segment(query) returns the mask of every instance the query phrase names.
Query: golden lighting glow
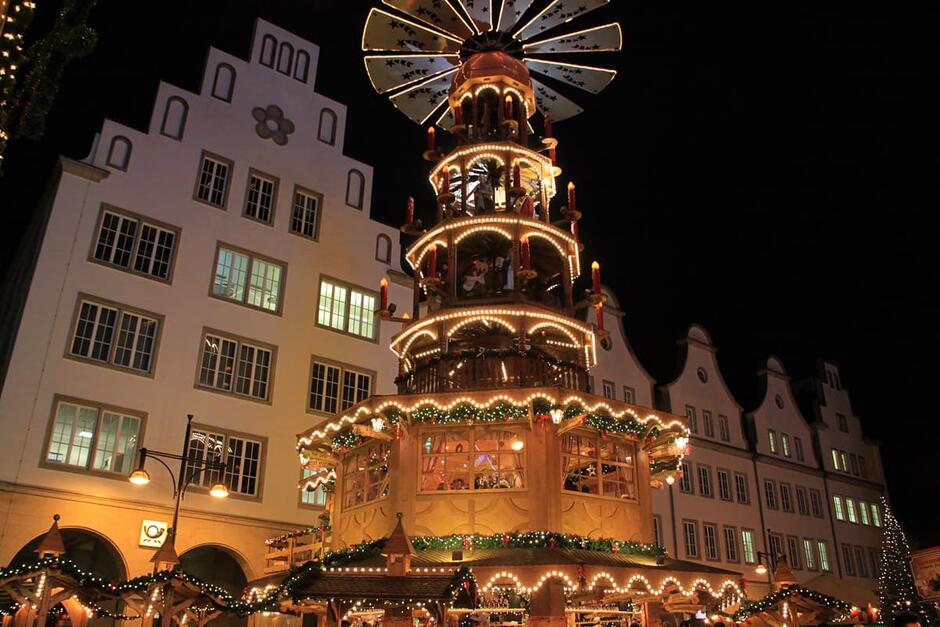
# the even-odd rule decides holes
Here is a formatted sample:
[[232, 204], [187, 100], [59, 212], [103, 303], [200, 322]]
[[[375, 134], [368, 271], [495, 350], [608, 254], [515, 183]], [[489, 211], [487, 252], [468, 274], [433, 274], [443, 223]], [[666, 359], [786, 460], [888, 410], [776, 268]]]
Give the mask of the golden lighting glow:
[[755, 573], [759, 575], [763, 575], [767, 574], [768, 570], [766, 566], [762, 563], [760, 563], [756, 566], [755, 571]]
[[513, 451], [521, 451], [524, 447], [524, 441], [515, 437], [511, 442], [510, 446]]
[[591, 265], [592, 270], [596, 270], [600, 268], [600, 266], [598, 262], [597, 261], [593, 261]]
[[387, 285], [389, 284], [387, 279], [383, 277], [380, 281], [380, 286], [385, 287], [389, 286]]
[[213, 485], [209, 492], [210, 495], [216, 498], [225, 498], [229, 496], [229, 491], [223, 484], [220, 483]]
[[132, 484], [141, 486], [149, 484], [151, 480], [149, 473], [143, 469], [138, 469], [131, 473], [128, 479]]

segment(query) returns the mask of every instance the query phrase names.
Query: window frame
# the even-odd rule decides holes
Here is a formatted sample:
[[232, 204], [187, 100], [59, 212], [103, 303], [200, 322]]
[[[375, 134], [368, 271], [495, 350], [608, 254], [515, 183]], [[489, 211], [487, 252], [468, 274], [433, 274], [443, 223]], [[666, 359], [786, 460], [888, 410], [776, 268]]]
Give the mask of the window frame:
[[[344, 376], [347, 371], [360, 375], [366, 375], [371, 378], [369, 393], [366, 397], [367, 398], [375, 393], [377, 377], [377, 371], [324, 357], [311, 354], [309, 362], [306, 392], [307, 399], [305, 403], [306, 413], [317, 416], [328, 417], [341, 415], [347, 408], [343, 408], [343, 394]], [[317, 363], [339, 369], [340, 373], [337, 382], [337, 411], [333, 413], [323, 410], [312, 408], [310, 402], [312, 394], [313, 374], [314, 367]]]
[[[722, 527], [722, 532], [724, 536], [725, 556], [725, 561], [732, 563], [740, 563], [741, 558], [741, 554], [739, 550], [739, 545], [737, 540], [738, 534], [738, 530], [736, 527], [727, 525]], [[732, 551], [728, 549], [733, 549], [733, 556], [731, 555]]]
[[[720, 500], [728, 502], [734, 502], [734, 495], [732, 483], [732, 473], [729, 469], [718, 467], [716, 473], [718, 489], [718, 496]], [[727, 485], [727, 499], [722, 494], [722, 476], [725, 477]]]
[[[792, 486], [786, 482], [779, 482], [779, 492], [781, 511], [789, 513], [795, 513], [794, 504], [794, 495]], [[786, 498], [783, 497], [786, 493]]]
[[[325, 107], [321, 110], [318, 125], [318, 129], [317, 138], [320, 142], [330, 146], [335, 146], [336, 142], [338, 126], [338, 116], [332, 109]], [[325, 113], [331, 118], [331, 125], [330, 142], [323, 138], [323, 123]]]
[[[237, 73], [234, 67], [228, 63], [223, 62], [216, 65], [210, 94], [214, 98], [223, 102], [232, 103], [237, 77]], [[225, 93], [218, 91], [220, 72], [223, 68], [227, 69], [231, 74], [231, 81], [228, 89]]]
[[[273, 227], [275, 222], [277, 212], [278, 196], [280, 188], [280, 179], [256, 168], [250, 167], [246, 178], [244, 200], [242, 204], [242, 217], [259, 224], [271, 227]], [[263, 179], [270, 181], [273, 185], [272, 197], [270, 211], [270, 221], [265, 221], [248, 214], [248, 205], [251, 181], [252, 177]]]
[[[347, 173], [346, 190], [344, 201], [345, 201], [346, 206], [359, 210], [364, 210], [365, 200], [365, 190], [366, 178], [363, 172], [355, 168], [351, 168]], [[350, 204], [350, 198], [351, 184], [354, 175], [358, 176], [361, 182], [358, 197], [356, 204]]]
[[[393, 248], [391, 237], [384, 233], [379, 233], [376, 238], [375, 255], [375, 260], [386, 265], [391, 265], [392, 252]], [[383, 257], [380, 253], [380, 243], [385, 242], [387, 246], [387, 256]]]
[[797, 505], [797, 511], [800, 515], [809, 516], [811, 515], [810, 500], [807, 490], [804, 486], [796, 485], [795, 490]]
[[805, 460], [804, 451], [801, 438], [797, 436], [794, 436], [793, 441], [794, 446], [794, 450], [797, 461], [804, 462]]
[[[441, 456], [440, 453], [425, 453], [421, 444], [428, 433], [445, 433], [454, 428], [452, 424], [448, 430], [447, 425], [426, 425], [421, 428], [417, 435], [418, 447], [416, 475], [416, 494], [421, 495], [468, 495], [476, 493], [497, 494], [508, 493], [519, 494], [528, 492], [531, 484], [529, 469], [528, 445], [519, 451], [507, 450], [504, 454], [521, 454], [522, 487], [490, 488], [476, 488], [475, 476], [476, 470], [472, 467], [467, 470], [469, 481], [466, 489], [423, 490], [423, 462], [426, 456]], [[511, 432], [525, 443], [529, 441], [525, 422], [508, 422], [475, 423], [471, 425], [464, 425], [463, 429], [468, 435], [468, 446], [471, 451], [451, 453], [453, 455], [464, 454], [471, 456], [477, 433], [489, 431], [502, 431]], [[575, 494], [574, 492], [566, 491], [561, 487], [561, 494]], [[588, 496], [607, 498], [602, 495], [589, 494]]]
[[[682, 532], [683, 552], [686, 559], [693, 559], [697, 560], [702, 559], [701, 554], [701, 548], [698, 521], [687, 519], [682, 519]], [[687, 534], [687, 525], [691, 525], [692, 529], [692, 538], [695, 550], [694, 554], [689, 552], [689, 544]]]
[[729, 421], [727, 416], [722, 414], [718, 414], [719, 435], [719, 439], [724, 442], [730, 442], [730, 426]]
[[839, 495], [833, 494], [832, 496], [833, 512], [833, 516], [836, 521], [844, 522], [846, 521], [845, 508], [843, 497]]
[[[261, 443], [261, 453], [258, 460], [258, 473], [255, 481], [257, 487], [256, 494], [252, 495], [245, 494], [229, 488], [229, 497], [241, 500], [263, 502], [263, 497], [266, 465], [269, 442], [268, 437], [200, 423], [192, 423], [192, 431], [207, 431], [225, 436], [226, 449], [231, 437]], [[191, 491], [202, 494], [208, 494], [210, 488], [204, 487], [197, 484], [189, 483], [186, 488], [187, 492]], [[221, 482], [228, 487], [226, 477], [221, 477]], [[227, 464], [227, 454], [222, 461]], [[190, 465], [186, 461], [186, 466]]]
[[[356, 291], [364, 295], [373, 297], [376, 308], [380, 305], [379, 292], [371, 290], [326, 274], [321, 273], [317, 282], [316, 293], [317, 297], [315, 307], [314, 324], [318, 328], [341, 334], [346, 336], [375, 344], [379, 343], [380, 333], [380, 326], [376, 320], [373, 324], [374, 336], [371, 338], [348, 331], [349, 319], [349, 312], [352, 305], [352, 292]], [[344, 287], [347, 291], [347, 296], [345, 304], [344, 321], [344, 329], [338, 329], [332, 326], [323, 324], [319, 321], [322, 295], [322, 287], [324, 280], [335, 286]]]
[[[741, 528], [741, 555], [743, 563], [748, 564], [756, 564], [759, 560], [757, 544], [757, 538], [755, 530], [750, 528]], [[751, 541], [751, 547], [753, 555], [752, 558], [749, 558], [747, 548], [746, 537], [749, 537]]]
[[[320, 505], [304, 502], [304, 496], [309, 493], [304, 489], [299, 490], [298, 500], [297, 504], [298, 508], [315, 511], [322, 511], [324, 510], [329, 499], [329, 495], [321, 484], [321, 486], [314, 490], [312, 494], [322, 491], [324, 494], [324, 504]], [[307, 468], [301, 468], [300, 477], [300, 482], [309, 477], [310, 476], [305, 474], [312, 469]]]
[[833, 572], [832, 568], [832, 564], [828, 550], [829, 546], [826, 540], [819, 539], [816, 541], [817, 549], [816, 554], [820, 572], [825, 572], [829, 573]]
[[622, 385], [623, 398], [623, 402], [630, 404], [636, 404], [636, 392], [634, 388], [627, 385]]
[[[273, 404], [273, 391], [276, 373], [278, 354], [278, 348], [274, 345], [210, 327], [202, 327], [196, 359], [194, 382], [194, 388], [200, 390], [249, 401], [269, 405]], [[202, 384], [200, 380], [204, 350], [207, 335], [213, 335], [229, 341], [237, 342], [232, 372], [232, 390], [227, 390], [213, 386]], [[266, 385], [266, 398], [243, 394], [235, 391], [239, 369], [241, 348], [243, 344], [269, 351], [271, 356]]]
[[715, 438], [715, 430], [713, 417], [711, 411], [702, 409], [703, 433], [705, 437], [711, 438]]
[[[281, 317], [283, 313], [288, 268], [287, 263], [222, 241], [217, 241], [210, 275], [208, 295], [212, 299], [243, 306], [253, 310]], [[249, 261], [245, 276], [243, 299], [239, 300], [224, 297], [215, 293], [216, 279], [220, 255], [223, 248], [232, 253], [247, 256]], [[278, 289], [278, 305], [276, 310], [271, 310], [248, 302], [251, 284], [252, 273], [256, 260], [262, 262], [279, 266], [281, 271]]]
[[[714, 492], [712, 478], [711, 466], [706, 464], [696, 464], [695, 469], [695, 477], [698, 488], [698, 494], [703, 497], [710, 498], [714, 498]], [[708, 488], [706, 490], [703, 489], [703, 485]], [[703, 484], [703, 477], [705, 478], [705, 483]]]
[[[686, 461], [682, 461], [680, 464], [680, 468], [683, 472], [678, 482], [680, 493], [694, 495], [695, 493], [695, 481], [692, 476], [692, 466], [690, 462]], [[683, 487], [687, 481], [689, 488], [688, 491]]]
[[[702, 522], [702, 540], [703, 556], [706, 561], [710, 561], [721, 562], [721, 541], [719, 535], [717, 523], [706, 522]], [[708, 535], [706, 531], [709, 528], [713, 530], [714, 546], [714, 557], [709, 557]]]
[[[100, 206], [87, 258], [89, 262], [108, 268], [125, 272], [130, 274], [166, 284], [172, 284], [175, 272], [177, 256], [183, 228], [103, 202]], [[134, 242], [129, 254], [130, 258], [128, 268], [99, 259], [95, 255], [106, 212], [114, 214], [126, 219], [137, 221], [138, 226], [134, 236]], [[168, 266], [167, 278], [139, 271], [134, 268], [139, 250], [142, 230], [145, 225], [174, 233], [174, 242]]]
[[785, 433], [780, 433], [780, 439], [781, 451], [786, 458], [792, 458], [792, 453], [790, 445], [790, 438], [789, 434]]
[[616, 400], [615, 393], [615, 386], [614, 382], [609, 380], [603, 379], [602, 382], [602, 396], [606, 399], [612, 400]]
[[857, 576], [854, 561], [854, 550], [851, 544], [843, 543], [841, 546], [842, 551], [843, 565], [846, 575], [851, 576]]
[[686, 411], [687, 425], [691, 433], [696, 434], [698, 433], [698, 426], [695, 407], [690, 405], [686, 405]]
[[[603, 478], [600, 479], [601, 485], [597, 494], [570, 490], [565, 488], [565, 475], [562, 476], [561, 491], [563, 495], [588, 497], [625, 503], [638, 504], [640, 500], [640, 474], [638, 457], [640, 452], [637, 442], [629, 438], [619, 438], [624, 445], [632, 448], [632, 466], [616, 461], [612, 463], [619, 467], [632, 469], [632, 484], [634, 488], [634, 495], [631, 499], [623, 496], [607, 496], [599, 492], [603, 487]], [[591, 459], [591, 463], [598, 467], [605, 462], [601, 457], [601, 439], [599, 433], [579, 429], [567, 433], [562, 437], [573, 436], [596, 438], [595, 456], [589, 458], [578, 453], [577, 457], [583, 459]], [[562, 467], [564, 471], [567, 453], [562, 445], [561, 452]], [[611, 441], [611, 436], [608, 436], [607, 441]], [[526, 486], [530, 485], [527, 479]]]
[[822, 506], [823, 500], [821, 492], [817, 489], [813, 489], [809, 489], [810, 501], [810, 510], [813, 517], [823, 519], [825, 518], [824, 509]]
[[[764, 503], [768, 509], [779, 510], [779, 505], [777, 493], [777, 486], [775, 481], [771, 479], [764, 479], [763, 485], [764, 499]], [[770, 491], [767, 490], [769, 486]]]
[[[295, 183], [290, 201], [290, 216], [288, 222], [288, 233], [314, 242], [318, 242], [321, 228], [324, 204], [324, 195], [309, 188], [296, 184]], [[297, 194], [301, 194], [317, 199], [316, 216], [314, 227], [314, 231], [312, 235], [308, 235], [300, 231], [294, 230], [293, 225]]]
[[[370, 500], [366, 498], [371, 482], [364, 488], [363, 502], [346, 506], [347, 484], [351, 475], [345, 471], [345, 465], [350, 460], [349, 456], [356, 454], [363, 449], [370, 449], [374, 447], [378, 449], [385, 447], [387, 456], [385, 461], [388, 465], [392, 452], [392, 448], [389, 442], [381, 440], [369, 440], [361, 445], [348, 450], [340, 462], [343, 466], [342, 481], [338, 483], [335, 495], [334, 508], [338, 500], [339, 511], [345, 512], [368, 506], [385, 501], [388, 497], [389, 483], [392, 477], [391, 467], [387, 468], [385, 472], [385, 492], [375, 498]], [[368, 478], [370, 468], [362, 470], [364, 476]]]
[[[231, 194], [232, 181], [234, 177], [234, 171], [235, 161], [204, 149], [201, 152], [197, 165], [197, 173], [193, 190], [192, 199], [197, 202], [226, 212]], [[223, 193], [223, 199], [221, 204], [216, 204], [210, 201], [199, 198], [199, 190], [203, 169], [203, 165], [206, 158], [227, 165], [228, 172]]]
[[[111, 139], [105, 163], [106, 166], [122, 172], [127, 172], [133, 149], [133, 144], [127, 136], [121, 135], [114, 135]], [[117, 142], [121, 142], [128, 147], [125, 158], [122, 162], [115, 160], [114, 150]]]
[[[155, 376], [165, 319], [164, 315], [96, 296], [83, 292], [78, 292], [66, 341], [63, 356], [67, 359], [82, 363], [108, 368], [119, 372], [132, 374], [153, 379]], [[89, 302], [98, 306], [116, 309], [118, 313], [116, 317], [108, 353], [108, 359], [104, 361], [72, 353], [72, 346], [74, 342], [83, 302]], [[145, 371], [114, 363], [116, 347], [118, 346], [121, 329], [121, 322], [125, 314], [151, 319], [157, 322], [157, 328], [153, 338], [153, 348], [150, 355], [149, 369]], [[135, 347], [139, 334], [139, 327], [135, 337]]]
[[819, 571], [819, 562], [817, 556], [817, 547], [815, 539], [803, 537], [802, 539], [803, 562], [807, 571]]
[[788, 559], [788, 565], [792, 568], [799, 570], [803, 569], [801, 556], [802, 547], [800, 543], [800, 539], [796, 536], [791, 535], [787, 535], [785, 541]]
[[777, 441], [777, 436], [776, 431], [772, 429], [768, 429], [768, 441], [769, 451], [773, 454], [778, 456], [779, 452]]
[[[137, 466], [137, 458], [145, 438], [149, 414], [143, 411], [127, 408], [112, 404], [99, 402], [63, 394], [57, 393], [53, 395], [42, 448], [40, 452], [38, 467], [51, 470], [70, 472], [126, 482], [129, 475]], [[61, 403], [65, 403], [94, 408], [98, 413], [94, 435], [90, 443], [87, 467], [50, 462], [47, 458], [55, 421]], [[139, 419], [139, 427], [134, 456], [131, 463], [131, 470], [126, 474], [117, 472], [97, 470], [91, 467], [93, 463], [99, 441], [101, 416], [105, 412], [110, 412]]]
[[[735, 491], [735, 499], [738, 503], [747, 505], [751, 504], [749, 492], [749, 483], [746, 473], [736, 472], [734, 473]], [[741, 500], [741, 487], [743, 487], [744, 500]], [[741, 479], [739, 482], [739, 476]]]
[[[185, 133], [189, 110], [189, 104], [185, 99], [178, 95], [174, 94], [169, 96], [165, 101], [164, 108], [164, 112], [161, 120], [160, 129], [160, 135], [181, 142]], [[176, 102], [182, 103], [182, 112], [179, 135], [178, 136], [167, 132], [167, 123], [169, 116], [171, 103]]]
[[664, 547], [663, 536], [662, 517], [658, 514], [654, 514], [652, 518], [653, 522], [653, 528], [654, 542], [657, 546]]

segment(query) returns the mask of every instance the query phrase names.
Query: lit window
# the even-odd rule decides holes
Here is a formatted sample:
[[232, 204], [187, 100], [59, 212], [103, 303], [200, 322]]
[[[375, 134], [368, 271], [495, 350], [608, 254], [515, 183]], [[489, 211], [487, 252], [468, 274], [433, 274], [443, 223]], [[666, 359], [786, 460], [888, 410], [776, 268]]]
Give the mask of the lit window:
[[371, 385], [374, 375], [353, 369], [342, 364], [321, 362], [315, 359], [312, 363], [311, 370], [311, 382], [308, 408], [314, 411], [328, 413], [337, 413], [367, 398], [371, 393]]
[[481, 427], [462, 430], [446, 430], [426, 429], [421, 434], [420, 460], [421, 476], [421, 490], [426, 492], [443, 491], [516, 489], [525, 488], [524, 467], [524, 449], [515, 450], [514, 443], [524, 443], [522, 432], [512, 428], [491, 428]]
[[745, 563], [754, 564], [757, 562], [757, 552], [755, 538], [755, 531], [748, 529], [742, 529], [742, 545]]
[[49, 464], [106, 473], [128, 474], [134, 465], [141, 429], [142, 418], [96, 404], [61, 400], [57, 403], [44, 461]]
[[880, 506], [874, 503], [871, 503], [871, 516], [874, 526], [878, 527], [882, 526], [880, 511]]
[[222, 299], [233, 301], [270, 312], [280, 312], [282, 292], [282, 281], [285, 267], [280, 263], [269, 259], [264, 259], [246, 251], [239, 251], [219, 246], [213, 279], [212, 295]]
[[790, 447], [790, 443], [788, 434], [783, 434], [782, 432], [781, 437], [781, 447], [784, 457], [790, 457], [791, 455]]
[[149, 222], [143, 217], [102, 208], [102, 210], [92, 255], [96, 261], [146, 276], [165, 280], [169, 278], [178, 230]]
[[202, 355], [197, 386], [262, 400], [269, 400], [271, 374], [275, 355], [273, 347], [265, 347], [239, 339], [224, 336], [215, 332], [206, 332], [203, 336]]
[[632, 500], [636, 500], [636, 471], [635, 464], [636, 448], [633, 442], [610, 437], [598, 440], [597, 435], [582, 435], [568, 434], [563, 437], [562, 445], [563, 461], [563, 490], [598, 495], [612, 498]]
[[[312, 490], [305, 489], [301, 491], [301, 504], [316, 507], [325, 507], [328, 495], [324, 485], [321, 485]], [[318, 469], [303, 468], [302, 478], [307, 479], [319, 473]]]
[[217, 157], [212, 157], [203, 153], [196, 190], [196, 198], [201, 201], [220, 208], [224, 208], [227, 201], [228, 186], [232, 164], [230, 161]]
[[692, 521], [683, 521], [683, 534], [685, 553], [687, 558], [699, 558], [698, 548], [697, 525]]
[[277, 191], [277, 180], [253, 171], [249, 175], [245, 204], [244, 214], [248, 217], [266, 224], [272, 223]]
[[388, 467], [389, 445], [385, 442], [377, 442], [356, 449], [346, 453], [343, 462], [344, 466], [343, 487], [343, 509], [353, 507], [377, 500], [386, 496], [388, 492]]
[[778, 453], [777, 445], [776, 432], [772, 430], [768, 430], [768, 435], [769, 449], [771, 453], [776, 454]]
[[340, 283], [334, 280], [321, 279], [317, 323], [321, 326], [348, 333], [352, 335], [368, 339], [375, 339], [375, 325], [376, 297], [375, 293]]
[[835, 470], [843, 470], [841, 463], [841, 457], [837, 449], [833, 448], [831, 450], [833, 466]]
[[844, 505], [842, 497], [838, 495], [833, 495], [833, 499], [834, 515], [837, 520], [841, 521], [845, 521]]
[[859, 501], [858, 506], [858, 510], [859, 518], [861, 523], [866, 526], [870, 526], [871, 524], [869, 513], [870, 511], [868, 503], [864, 501]]
[[808, 570], [816, 570], [815, 550], [813, 541], [808, 539], [803, 539], [803, 551], [805, 564]]
[[726, 558], [728, 562], [738, 562], [737, 534], [736, 529], [732, 527], [724, 527], [724, 535], [726, 554]]
[[101, 364], [108, 364], [137, 373], [151, 373], [154, 365], [154, 356], [160, 322], [158, 315], [126, 310], [121, 306], [81, 299], [69, 349], [70, 356]]
[[[248, 496], [259, 496], [261, 484], [261, 470], [263, 439], [232, 434], [212, 427], [194, 427], [191, 434], [186, 474], [190, 478], [190, 485], [208, 489], [219, 483], [223, 483], [230, 492]], [[216, 469], [196, 470], [207, 463], [225, 464], [224, 476]]]
[[705, 523], [703, 526], [703, 536], [706, 559], [716, 561], [720, 559], [719, 554], [717, 531], [717, 527], [712, 524]]
[[318, 238], [319, 226], [320, 205], [322, 198], [321, 194], [295, 188], [290, 225], [290, 232], [313, 239]]
[[845, 507], [848, 521], [857, 524], [858, 520], [856, 507], [855, 500], [849, 497], [845, 497]]

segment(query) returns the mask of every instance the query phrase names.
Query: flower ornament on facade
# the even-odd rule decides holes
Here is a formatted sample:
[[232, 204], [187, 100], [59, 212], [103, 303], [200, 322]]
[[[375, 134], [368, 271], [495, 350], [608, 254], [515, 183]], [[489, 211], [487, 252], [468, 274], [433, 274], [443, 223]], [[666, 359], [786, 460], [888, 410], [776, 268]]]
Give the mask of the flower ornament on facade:
[[285, 117], [282, 109], [276, 105], [270, 105], [265, 108], [255, 107], [252, 111], [252, 116], [257, 122], [255, 130], [258, 136], [264, 139], [272, 139], [275, 144], [282, 146], [287, 144], [288, 140], [288, 135], [294, 132], [295, 128], [293, 122]]

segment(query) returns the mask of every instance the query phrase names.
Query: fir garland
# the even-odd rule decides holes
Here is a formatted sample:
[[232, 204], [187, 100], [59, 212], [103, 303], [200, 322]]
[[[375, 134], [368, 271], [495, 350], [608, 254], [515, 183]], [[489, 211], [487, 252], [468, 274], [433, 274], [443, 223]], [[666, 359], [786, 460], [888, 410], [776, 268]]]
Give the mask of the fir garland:
[[480, 408], [468, 403], [458, 405], [451, 409], [442, 409], [432, 405], [416, 408], [411, 415], [412, 423], [448, 424], [474, 422], [488, 422], [525, 420], [528, 416], [528, 407], [514, 405], [500, 401], [486, 408]]
[[609, 538], [592, 538], [570, 534], [540, 531], [485, 535], [471, 534], [467, 535], [429, 536], [411, 538], [412, 545], [418, 551], [433, 549], [460, 550], [520, 548], [542, 548], [581, 549], [605, 553], [651, 556], [656, 557], [666, 555], [663, 547], [631, 541], [625, 541]]
[[789, 585], [783, 587], [780, 591], [770, 594], [756, 601], [744, 601], [741, 608], [733, 614], [733, 619], [737, 622], [741, 622], [752, 616], [769, 610], [781, 602], [786, 601], [792, 597], [797, 596], [809, 599], [825, 607], [835, 610], [844, 616], [851, 612], [852, 607], [849, 603], [799, 585]]

